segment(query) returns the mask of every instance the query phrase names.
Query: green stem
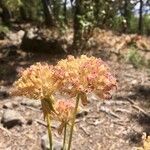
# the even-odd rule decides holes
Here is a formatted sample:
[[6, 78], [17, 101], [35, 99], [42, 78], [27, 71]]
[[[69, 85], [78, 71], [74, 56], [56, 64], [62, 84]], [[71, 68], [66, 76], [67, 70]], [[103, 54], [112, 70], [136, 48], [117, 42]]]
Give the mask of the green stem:
[[76, 103], [73, 116], [71, 127], [70, 132], [69, 141], [68, 146], [68, 150], [72, 149], [71, 148], [71, 145], [73, 133], [73, 129], [75, 124], [76, 115], [79, 103], [80, 98], [80, 94], [78, 94], [76, 99]]
[[63, 149], [61, 150], [65, 150], [66, 138], [67, 125], [65, 122], [64, 132], [63, 145]]
[[48, 134], [49, 138], [50, 150], [52, 150], [52, 145], [53, 147], [52, 142], [52, 135], [51, 128], [50, 123], [51, 125], [50, 119], [48, 113], [46, 116], [47, 122], [47, 126]]

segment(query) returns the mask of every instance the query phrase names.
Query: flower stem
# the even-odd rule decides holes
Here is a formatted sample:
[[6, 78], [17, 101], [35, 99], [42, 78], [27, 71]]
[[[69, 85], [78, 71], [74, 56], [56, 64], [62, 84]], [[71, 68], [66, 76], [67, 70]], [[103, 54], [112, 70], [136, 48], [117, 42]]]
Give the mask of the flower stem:
[[71, 126], [69, 139], [68, 148], [67, 150], [70, 150], [71, 148], [71, 144], [72, 140], [73, 130], [75, 123], [76, 115], [79, 103], [80, 98], [80, 94], [78, 94], [76, 99], [76, 103], [73, 116], [72, 122]]
[[52, 135], [51, 128], [50, 123], [51, 125], [50, 119], [48, 113], [46, 116], [47, 122], [47, 126], [48, 134], [49, 138], [50, 150], [52, 150], [52, 145], [53, 147], [52, 140]]
[[67, 124], [65, 124], [64, 128], [64, 132], [63, 145], [63, 149], [61, 150], [65, 150], [66, 148], [65, 149], [66, 140], [66, 136], [67, 128]]

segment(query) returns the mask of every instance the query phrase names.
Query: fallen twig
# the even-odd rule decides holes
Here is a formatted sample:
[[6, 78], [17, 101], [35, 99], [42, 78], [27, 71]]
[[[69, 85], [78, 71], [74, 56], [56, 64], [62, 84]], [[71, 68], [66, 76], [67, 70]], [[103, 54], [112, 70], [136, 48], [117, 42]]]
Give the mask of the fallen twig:
[[90, 135], [84, 128], [85, 127], [79, 126], [79, 127], [87, 136], [91, 136]]
[[129, 98], [126, 98], [128, 102], [129, 101], [131, 104], [135, 104], [135, 102]]
[[116, 110], [115, 108], [115, 112], [119, 112], [131, 114], [132, 112], [125, 109], [117, 108]]
[[38, 119], [36, 119], [36, 122], [46, 127], [47, 127], [46, 123], [45, 122]]
[[[37, 119], [36, 118], [36, 122], [46, 127], [47, 127], [47, 125], [44, 121]], [[51, 127], [55, 129], [56, 129], [56, 126], [52, 124], [51, 123]]]
[[114, 117], [120, 119], [120, 118], [117, 114], [113, 112], [109, 109], [103, 106], [101, 106], [100, 109], [100, 111], [105, 112], [105, 113]]
[[38, 109], [30, 106], [24, 106], [27, 108], [34, 111], [40, 112], [42, 111]]
[[114, 124], [122, 126], [126, 126], [126, 124], [116, 121], [113, 121]]
[[145, 115], [145, 116], [150, 117], [150, 115], [144, 110], [138, 106], [136, 105], [132, 105], [132, 107], [141, 112]]

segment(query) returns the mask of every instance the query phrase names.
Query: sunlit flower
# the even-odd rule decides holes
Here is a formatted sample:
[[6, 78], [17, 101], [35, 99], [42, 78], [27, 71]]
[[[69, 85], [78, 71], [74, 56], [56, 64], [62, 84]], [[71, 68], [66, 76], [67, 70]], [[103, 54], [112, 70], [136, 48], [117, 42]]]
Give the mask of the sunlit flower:
[[94, 57], [88, 57], [84, 55], [82, 55], [82, 56], [78, 58], [74, 58], [73, 56], [70, 56], [66, 59], [59, 61], [55, 68], [55, 74], [56, 78], [60, 78], [62, 81], [63, 86], [61, 87], [60, 91], [66, 93], [70, 94], [71, 96], [75, 96], [79, 93], [84, 94], [82, 93], [87, 93], [94, 92], [101, 98], [110, 98], [110, 92], [116, 85], [116, 81], [114, 77], [110, 74], [110, 70], [106, 63], [105, 63], [100, 59], [98, 59]]
[[53, 77], [53, 66], [51, 66], [45, 63], [43, 64], [39, 63], [35, 63], [37, 64], [31, 66], [25, 70], [21, 72], [21, 77], [14, 83], [12, 93], [14, 95], [21, 96], [25, 96], [29, 98], [40, 99], [40, 100], [49, 98], [57, 89], [59, 84]]

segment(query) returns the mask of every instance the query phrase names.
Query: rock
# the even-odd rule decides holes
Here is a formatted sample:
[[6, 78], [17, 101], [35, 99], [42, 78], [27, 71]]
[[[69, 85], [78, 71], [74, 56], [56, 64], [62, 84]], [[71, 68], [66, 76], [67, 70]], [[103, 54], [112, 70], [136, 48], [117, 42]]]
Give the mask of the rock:
[[9, 95], [6, 91], [0, 91], [0, 98], [7, 98]]
[[18, 37], [21, 39], [22, 39], [25, 33], [25, 31], [21, 30], [17, 32]]
[[20, 31], [13, 33], [15, 32], [9, 32], [7, 35], [8, 39], [12, 42], [13, 45], [19, 45], [20, 44], [25, 33], [25, 31], [21, 30]]
[[17, 125], [21, 125], [20, 126], [23, 124], [24, 120], [24, 118], [16, 111], [8, 109], [4, 110], [2, 117], [1, 123], [2, 122], [4, 127], [11, 128]]
[[137, 85], [138, 83], [139, 82], [135, 79], [136, 80], [132, 80], [131, 83], [133, 85]]
[[25, 99], [21, 102], [21, 105], [30, 106], [36, 108], [40, 107], [41, 106], [41, 102], [37, 100], [34, 100], [28, 99], [27, 98]]
[[18, 103], [13, 101], [12, 103], [12, 99], [8, 99], [6, 99], [11, 101], [9, 101], [4, 103], [3, 106], [4, 109], [12, 109], [18, 107]]
[[8, 109], [6, 108], [11, 108], [9, 109], [13, 108], [13, 106], [12, 102], [8, 102], [4, 104], [3, 107], [3, 108]]
[[28, 125], [32, 125], [33, 121], [32, 119], [28, 119], [26, 124]]
[[7, 89], [0, 88], [0, 99], [8, 98], [9, 97], [9, 93], [5, 90]]
[[65, 52], [62, 46], [61, 41], [60, 41], [57, 39], [47, 39], [47, 37], [41, 37], [41, 35], [37, 33], [29, 31], [27, 31], [23, 37], [22, 41], [21, 46], [20, 48], [25, 51], [30, 52], [36, 53], [40, 53], [57, 54], [65, 54]]
[[[41, 142], [41, 146], [43, 150], [49, 150], [50, 146], [49, 148], [49, 139], [47, 134], [46, 134], [42, 137]], [[56, 140], [56, 137], [53, 137], [53, 150], [62, 150], [62, 144], [58, 138]]]

